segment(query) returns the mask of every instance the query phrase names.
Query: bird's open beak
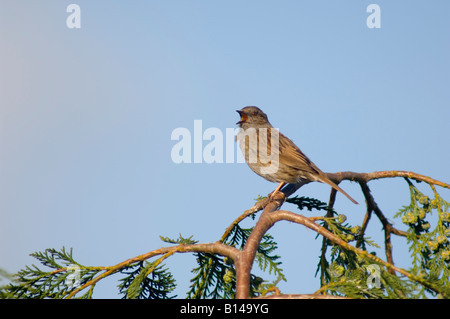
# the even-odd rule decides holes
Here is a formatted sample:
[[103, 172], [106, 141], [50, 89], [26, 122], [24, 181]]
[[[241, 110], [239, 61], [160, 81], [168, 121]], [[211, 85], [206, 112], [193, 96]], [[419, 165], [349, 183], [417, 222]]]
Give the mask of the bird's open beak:
[[239, 121], [235, 124], [241, 124], [245, 122], [246, 122], [246, 121], [248, 117], [246, 114], [241, 111], [237, 110], [236, 112], [238, 112], [241, 118], [240, 121]]

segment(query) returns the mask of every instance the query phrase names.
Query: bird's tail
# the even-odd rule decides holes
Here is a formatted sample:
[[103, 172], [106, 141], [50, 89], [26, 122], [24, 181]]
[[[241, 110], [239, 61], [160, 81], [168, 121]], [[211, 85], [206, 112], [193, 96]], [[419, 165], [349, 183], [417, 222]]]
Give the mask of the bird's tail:
[[329, 185], [335, 189], [343, 194], [350, 200], [355, 204], [360, 204], [355, 200], [342, 189], [337, 185], [326, 177], [321, 176], [321, 180], [320, 181], [325, 183]]

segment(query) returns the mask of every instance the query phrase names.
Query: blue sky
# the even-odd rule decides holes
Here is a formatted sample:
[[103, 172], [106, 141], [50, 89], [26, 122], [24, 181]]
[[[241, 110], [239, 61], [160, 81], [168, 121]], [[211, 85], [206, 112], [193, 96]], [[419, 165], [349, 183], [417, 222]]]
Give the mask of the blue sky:
[[[410, 170], [450, 183], [449, 129], [450, 31], [448, 1], [179, 1], [73, 1], [81, 7], [81, 29], [68, 29], [66, 23], [68, 1], [3, 1], [0, 16], [0, 232], [0, 267], [12, 273], [35, 261], [28, 254], [48, 248], [73, 247], [76, 260], [85, 265], [111, 265], [162, 246], [159, 236], [192, 236], [202, 242], [216, 241], [230, 223], [253, 203], [258, 194], [266, 195], [276, 187], [253, 173], [244, 163], [176, 164], [171, 160], [172, 131], [182, 126], [193, 132], [194, 120], [201, 120], [204, 128], [234, 128], [239, 115], [234, 111], [248, 105], [257, 105], [267, 113], [272, 124], [293, 140], [323, 170], [329, 172], [346, 171]], [[314, 276], [320, 245], [313, 232], [292, 224], [282, 222], [269, 231], [277, 241], [288, 281], [279, 287], [285, 293], [313, 293], [320, 285]], [[407, 184], [401, 180], [383, 180], [368, 184], [381, 208], [389, 218], [409, 200]], [[362, 205], [356, 206], [342, 196], [338, 196], [336, 209], [348, 215], [350, 222], [360, 223], [364, 214], [364, 201], [358, 185], [345, 182], [340, 185]], [[167, 261], [179, 284], [178, 295], [184, 298], [195, 261], [191, 255], [181, 255]], [[297, 194], [328, 200], [329, 187], [316, 183], [305, 186]], [[373, 2], [381, 7], [381, 29], [368, 29], [366, 7]], [[116, 281], [110, 280], [96, 287], [98, 297], [117, 298]], [[408, 252], [401, 249], [402, 240], [395, 238], [394, 258], [399, 266], [408, 266]], [[380, 239], [381, 225], [374, 220], [370, 229], [373, 238]], [[442, 189], [441, 194], [448, 199], [450, 192]], [[394, 220], [396, 226], [402, 228], [400, 220]]]

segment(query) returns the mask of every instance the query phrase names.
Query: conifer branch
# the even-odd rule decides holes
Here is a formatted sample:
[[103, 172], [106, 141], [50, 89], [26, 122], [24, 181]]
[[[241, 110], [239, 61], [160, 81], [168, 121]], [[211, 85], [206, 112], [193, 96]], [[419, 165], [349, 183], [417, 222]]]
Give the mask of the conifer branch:
[[317, 224], [309, 218], [289, 211], [279, 210], [272, 214], [272, 218], [274, 222], [282, 220], [290, 221], [296, 223], [301, 224], [325, 237], [334, 243], [363, 257], [371, 260], [376, 263], [384, 265], [388, 270], [391, 269], [401, 274], [414, 281], [418, 282], [424, 286], [448, 298], [445, 291], [442, 290], [434, 284], [401, 268], [397, 267], [392, 264], [381, 259], [371, 254], [364, 250], [361, 250], [349, 244], [332, 233], [323, 227]]
[[369, 173], [360, 173], [348, 171], [335, 173], [325, 173], [333, 182], [338, 183], [344, 180], [356, 181], [362, 183], [366, 183], [372, 180], [387, 178], [401, 177], [413, 179], [420, 182], [425, 182], [431, 185], [435, 185], [440, 186], [446, 188], [450, 188], [450, 184], [442, 182], [427, 176], [415, 173], [416, 172], [397, 170], [391, 170], [387, 171], [377, 171]]
[[73, 290], [67, 297], [68, 299], [73, 297], [80, 291], [88, 287], [96, 284], [100, 280], [134, 263], [144, 261], [155, 256], [162, 255], [171, 255], [175, 253], [198, 252], [217, 254], [228, 257], [234, 260], [236, 259], [238, 250], [236, 248], [225, 245], [219, 242], [213, 243], [185, 245], [184, 244], [172, 247], [166, 247], [151, 251], [145, 254], [131, 258], [113, 266], [107, 267], [103, 267], [104, 272], [81, 286]]
[[[328, 204], [312, 198], [287, 198], [309, 181], [303, 180], [296, 184], [289, 184], [271, 198], [263, 198], [233, 221], [217, 242], [200, 244], [191, 237], [174, 239], [161, 237], [162, 240], [175, 246], [161, 248], [126, 260], [113, 266], [99, 267], [81, 266], [72, 257], [72, 251], [48, 249], [44, 252], [31, 254], [44, 265], [54, 270], [43, 272], [34, 265], [18, 272], [18, 285], [12, 285], [4, 290], [0, 289], [0, 296], [22, 296], [34, 298], [74, 298], [81, 290], [90, 289], [82, 297], [91, 298], [94, 286], [102, 279], [119, 272], [128, 275], [120, 286], [120, 292], [131, 298], [170, 298], [169, 294], [175, 286], [171, 274], [162, 269], [162, 262], [177, 253], [195, 253], [199, 267], [192, 271], [197, 273], [187, 297], [204, 298], [247, 298], [261, 294], [266, 298], [341, 298], [325, 294], [329, 292], [357, 298], [379, 298], [397, 296], [401, 298], [411, 294], [419, 283], [423, 289], [419, 293], [424, 296], [424, 292], [438, 293], [443, 297], [449, 297], [448, 280], [450, 273], [446, 266], [450, 263], [450, 245], [446, 237], [450, 237], [450, 204], [440, 197], [435, 186], [450, 188], [450, 185], [416, 173], [403, 171], [382, 171], [370, 173], [340, 172], [326, 174], [337, 184], [344, 180], [357, 181], [366, 200], [366, 212], [361, 227], [344, 225], [345, 216], [337, 214], [334, 209], [336, 190], [331, 191]], [[319, 267], [321, 271], [321, 288], [313, 294], [282, 294], [277, 286], [278, 281], [285, 280], [277, 256], [272, 254], [277, 247], [273, 237], [266, 232], [279, 221], [288, 221], [307, 227], [323, 237]], [[372, 180], [403, 176], [409, 185], [411, 194], [411, 204], [402, 208], [394, 217], [401, 216], [404, 224], [408, 225], [408, 231], [402, 231], [395, 228], [384, 215], [371, 193], [368, 182]], [[386, 261], [365, 250], [365, 244], [377, 246], [372, 240], [363, 237], [373, 212], [383, 225], [385, 240]], [[411, 246], [414, 267], [410, 272], [394, 265], [392, 254], [391, 234], [404, 236]], [[367, 267], [373, 264], [384, 266], [380, 280], [383, 289], [360, 288], [367, 275]], [[309, 217], [279, 209], [286, 200], [297, 205], [300, 210], [309, 209], [326, 210], [325, 216]], [[65, 265], [74, 265], [80, 269], [82, 276], [81, 284], [74, 288], [61, 286], [69, 276], [71, 266]], [[275, 282], [262, 284], [264, 279], [254, 276], [251, 272], [254, 261], [262, 270], [279, 277]], [[409, 179], [429, 184], [435, 196], [432, 200], [420, 192]], [[434, 230], [428, 232], [429, 224], [423, 217], [434, 209], [438, 211], [439, 218], [438, 225]], [[262, 211], [253, 228], [245, 229], [240, 227], [239, 222]], [[327, 247], [331, 247], [331, 264], [326, 259]], [[409, 282], [403, 282], [396, 273], [408, 278]], [[356, 239], [355, 247], [348, 243]], [[149, 262], [149, 258], [158, 257], [155, 261]], [[276, 292], [270, 296], [264, 295], [269, 292]]]

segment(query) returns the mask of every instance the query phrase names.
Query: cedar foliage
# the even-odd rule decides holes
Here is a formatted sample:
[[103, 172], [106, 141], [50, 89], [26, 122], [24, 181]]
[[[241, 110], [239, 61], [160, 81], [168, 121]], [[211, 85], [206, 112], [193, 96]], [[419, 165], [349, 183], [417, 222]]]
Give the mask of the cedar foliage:
[[[322, 213], [316, 219], [322, 226], [347, 243], [359, 249], [351, 250], [332, 242], [318, 234], [318, 239], [323, 241], [316, 273], [322, 287], [314, 293], [318, 294], [358, 298], [448, 298], [450, 294], [450, 211], [450, 204], [440, 196], [434, 185], [430, 184], [433, 197], [429, 197], [419, 190], [409, 179], [405, 178], [410, 191], [410, 203], [402, 207], [393, 217], [401, 221], [406, 229], [405, 241], [411, 254], [411, 266], [408, 270], [411, 276], [402, 276], [389, 271], [385, 264], [377, 263], [367, 257], [370, 248], [379, 246], [365, 234], [362, 225], [349, 225], [344, 214], [339, 214], [326, 204], [316, 199], [305, 197], [294, 197], [286, 200], [302, 211], [307, 210]], [[0, 298], [93, 298], [94, 287], [111, 274], [119, 275], [118, 294], [123, 298], [149, 299], [156, 298], [179, 298], [174, 292], [176, 285], [176, 280], [163, 262], [175, 253], [175, 250], [164, 255], [143, 260], [138, 258], [134, 259], [120, 267], [86, 266], [77, 261], [72, 250], [64, 248], [59, 250], [51, 249], [31, 254], [42, 266], [33, 265], [25, 267], [9, 278], [9, 283], [0, 287]], [[193, 277], [185, 298], [235, 298], [236, 272], [232, 259], [220, 255], [203, 252], [193, 252], [197, 265], [192, 271]], [[279, 291], [277, 285], [282, 281], [288, 281], [283, 272], [281, 258], [276, 254], [277, 244], [274, 237], [266, 233], [261, 241], [255, 257], [255, 263], [263, 274], [264, 278], [251, 274], [250, 297], [262, 296]], [[234, 224], [221, 240], [224, 244], [242, 250], [253, 228], [243, 228], [240, 222]], [[184, 237], [180, 234], [178, 238], [161, 237], [162, 242], [172, 245], [194, 245], [198, 242], [191, 237]], [[255, 219], [255, 214], [251, 214], [246, 220]], [[419, 278], [424, 281], [420, 282], [414, 278]]]

